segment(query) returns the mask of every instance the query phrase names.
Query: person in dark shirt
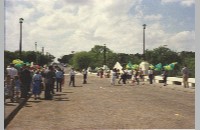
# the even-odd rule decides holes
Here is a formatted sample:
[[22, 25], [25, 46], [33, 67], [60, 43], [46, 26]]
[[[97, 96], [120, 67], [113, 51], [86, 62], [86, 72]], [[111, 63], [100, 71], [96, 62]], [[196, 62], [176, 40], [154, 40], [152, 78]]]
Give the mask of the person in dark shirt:
[[137, 83], [138, 86], [139, 84], [139, 70], [136, 69], [135, 71], [135, 75], [134, 76], [135, 80]]
[[87, 69], [83, 69], [82, 74], [83, 72], [83, 84], [86, 84], [87, 82]]
[[53, 66], [50, 65], [49, 68], [45, 73], [45, 81], [46, 79], [45, 87], [46, 85], [45, 94], [45, 99], [47, 100], [51, 100], [53, 96], [51, 95], [54, 94], [52, 90], [52, 89], [54, 86], [55, 70], [54, 72]]
[[162, 73], [164, 85], [162, 86], [166, 86], [167, 84], [167, 78], [168, 74], [167, 70], [163, 70], [163, 75]]
[[29, 69], [29, 68], [30, 67], [25, 64], [23, 67], [23, 68], [20, 74], [20, 78], [22, 86], [21, 87], [21, 98], [26, 98], [28, 95], [28, 91], [29, 93], [32, 79], [31, 73]]

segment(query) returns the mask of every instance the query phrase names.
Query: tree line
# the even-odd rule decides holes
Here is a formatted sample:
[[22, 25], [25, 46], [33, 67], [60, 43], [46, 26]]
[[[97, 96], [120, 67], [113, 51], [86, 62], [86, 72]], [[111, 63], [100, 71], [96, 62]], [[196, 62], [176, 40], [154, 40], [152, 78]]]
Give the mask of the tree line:
[[4, 53], [4, 68], [5, 68], [11, 63], [12, 63], [13, 60], [18, 59], [19, 59], [25, 62], [29, 62], [29, 63], [33, 62], [38, 65], [43, 66], [43, 65], [51, 63], [55, 58], [54, 56], [49, 53], [47, 54], [46, 55], [41, 53], [42, 52], [28, 51], [22, 51], [21, 55], [21, 59], [19, 56], [19, 51], [12, 52], [5, 50]]
[[[187, 51], [177, 52], [170, 49], [166, 47], [161, 46], [152, 50], [145, 50], [145, 56], [142, 54], [137, 53], [135, 54], [116, 53], [110, 49], [104, 46], [96, 45], [89, 51], [86, 51], [76, 52], [72, 54], [64, 55], [57, 59], [61, 63], [63, 63], [68, 64], [74, 67], [75, 69], [80, 70], [90, 67], [94, 69], [97, 67], [101, 67], [103, 66], [105, 61], [103, 60], [106, 60], [106, 64], [111, 70], [117, 61], [125, 68], [126, 65], [130, 62], [133, 64], [139, 64], [144, 60], [153, 65], [160, 63], [163, 65], [169, 64], [175, 62], [179, 62], [175, 66], [174, 70], [173, 70], [169, 72], [169, 76], [181, 76], [181, 69], [185, 63], [187, 65], [190, 71], [190, 77], [195, 77], [195, 52]], [[45, 55], [40, 52], [30, 51], [22, 51], [21, 58], [22, 61], [27, 62], [33, 62], [41, 66], [52, 63], [54, 61], [55, 57], [49, 53]], [[12, 52], [8, 51], [4, 51], [4, 65], [5, 67], [11, 63], [14, 59], [18, 59], [19, 57], [19, 51]], [[157, 72], [155, 73], [159, 74], [162, 72]]]
[[[179, 62], [175, 66], [174, 70], [173, 70], [169, 72], [169, 76], [181, 76], [181, 70], [185, 63], [187, 65], [190, 71], [190, 77], [195, 77], [195, 53], [190, 51], [186, 51], [178, 52], [172, 50], [166, 47], [162, 46], [159, 47], [152, 50], [145, 50], [145, 57], [143, 54], [139, 54], [139, 53], [134, 54], [116, 53], [104, 46], [96, 45], [88, 52], [84, 51], [78, 52], [71, 54], [62, 56], [62, 57], [58, 59], [59, 62], [64, 63], [70, 64], [78, 70], [81, 70], [85, 68], [90, 67], [93, 69], [97, 67], [102, 67], [104, 64], [104, 55], [106, 59], [106, 64], [111, 70], [117, 61], [125, 68], [126, 65], [130, 62], [133, 64], [139, 64], [144, 60], [153, 65], [155, 65], [161, 62], [163, 66], [174, 62]], [[157, 72], [155, 73], [159, 74], [162, 72]]]

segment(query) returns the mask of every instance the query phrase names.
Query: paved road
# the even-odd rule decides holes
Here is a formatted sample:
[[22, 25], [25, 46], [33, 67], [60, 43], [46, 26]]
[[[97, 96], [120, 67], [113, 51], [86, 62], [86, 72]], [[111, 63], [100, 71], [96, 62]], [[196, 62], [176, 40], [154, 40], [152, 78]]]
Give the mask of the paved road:
[[162, 84], [156, 84], [150, 85], [147, 83], [144, 85], [134, 85], [129, 84], [122, 86], [123, 85], [110, 86], [110, 79], [104, 78], [102, 79], [95, 76], [89, 76], [88, 84], [82, 84], [82, 76], [76, 76], [76, 87], [70, 87], [67, 85], [69, 77], [65, 75], [66, 79], [66, 83], [63, 88], [63, 92], [58, 92], [54, 95], [54, 99], [51, 101], [42, 99], [40, 100], [34, 100], [32, 96], [27, 102], [27, 103], [18, 113], [6, 128], [8, 130], [52, 130], [90, 129], [194, 129], [195, 125], [195, 95], [194, 90], [181, 88], [181, 86], [177, 87], [171, 86], [163, 87]]

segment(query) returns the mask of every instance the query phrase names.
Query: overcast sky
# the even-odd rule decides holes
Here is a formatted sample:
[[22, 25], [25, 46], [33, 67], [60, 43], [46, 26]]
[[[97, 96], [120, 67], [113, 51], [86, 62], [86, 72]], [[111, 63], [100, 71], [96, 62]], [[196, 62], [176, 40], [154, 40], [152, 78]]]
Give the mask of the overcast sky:
[[102, 45], [106, 44], [107, 47], [117, 53], [126, 53], [130, 54], [141, 53], [143, 52], [143, 24], [147, 25], [145, 32], [146, 36], [146, 49], [153, 49], [165, 45], [169, 48], [177, 52], [184, 51], [195, 51], [195, 0], [5, 0], [5, 38], [6, 42], [5, 49], [11, 51], [19, 50], [19, 44], [20, 30], [19, 17], [24, 19], [22, 32], [23, 36], [22, 41], [22, 50], [27, 51], [35, 51], [35, 42], [37, 42], [37, 50], [41, 51], [44, 46], [44, 53], [49, 52], [57, 58], [59, 58], [64, 55], [69, 54], [73, 51], [77, 52], [82, 51], [88, 51], [95, 45]]

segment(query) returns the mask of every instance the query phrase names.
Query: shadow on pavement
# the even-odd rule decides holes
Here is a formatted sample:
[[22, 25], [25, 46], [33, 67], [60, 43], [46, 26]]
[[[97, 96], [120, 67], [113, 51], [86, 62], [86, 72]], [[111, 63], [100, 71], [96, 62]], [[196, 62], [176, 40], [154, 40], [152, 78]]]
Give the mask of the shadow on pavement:
[[76, 87], [84, 87], [82, 86], [73, 86]]
[[5, 106], [17, 106], [17, 103], [16, 105], [14, 104], [7, 104], [6, 102]]
[[72, 92], [62, 92], [65, 93], [74, 93]]
[[42, 101], [36, 100], [34, 101], [26, 101], [29, 102], [38, 103]]
[[71, 101], [67, 99], [69, 98], [65, 97], [67, 98], [55, 98], [52, 100], [57, 101]]
[[26, 103], [23, 107], [32, 107], [30, 104]]
[[59, 96], [66, 95], [68, 94], [55, 94], [52, 96]]

